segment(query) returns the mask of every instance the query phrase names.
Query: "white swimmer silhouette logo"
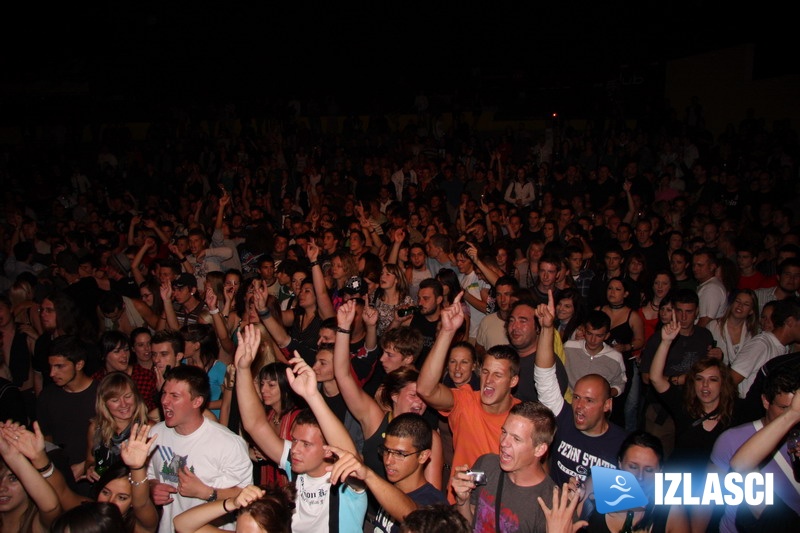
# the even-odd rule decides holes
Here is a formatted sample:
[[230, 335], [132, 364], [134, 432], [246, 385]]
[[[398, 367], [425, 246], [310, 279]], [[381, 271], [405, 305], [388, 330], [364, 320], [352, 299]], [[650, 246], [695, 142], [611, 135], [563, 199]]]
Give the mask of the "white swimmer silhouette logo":
[[616, 490], [622, 492], [618, 497], [618, 498], [612, 501], [606, 501], [605, 503], [611, 506], [616, 506], [624, 500], [634, 498], [629, 492], [631, 491], [631, 487], [625, 487], [627, 483], [624, 477], [618, 474], [615, 479], [616, 483], [611, 485], [610, 488], [612, 490]]
[[594, 466], [591, 469], [594, 487], [597, 510], [604, 514], [610, 512], [626, 510], [647, 505], [648, 500], [632, 473], [604, 467]]

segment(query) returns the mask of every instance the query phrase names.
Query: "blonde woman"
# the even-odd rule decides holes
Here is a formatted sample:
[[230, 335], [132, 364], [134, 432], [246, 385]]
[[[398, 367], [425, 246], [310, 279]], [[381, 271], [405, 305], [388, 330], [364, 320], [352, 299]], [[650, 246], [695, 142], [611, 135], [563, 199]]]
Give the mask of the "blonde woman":
[[96, 401], [96, 414], [89, 424], [87, 443], [86, 476], [89, 481], [95, 482], [110, 468], [120, 462], [120, 445], [129, 438], [133, 424], [153, 424], [148, 418], [148, 409], [131, 377], [123, 372], [110, 372], [99, 383]]
[[709, 351], [708, 355], [720, 359], [727, 365], [734, 359], [742, 345], [759, 332], [759, 324], [757, 312], [759, 306], [755, 292], [749, 289], [740, 289], [734, 293], [734, 298], [723, 316], [708, 323], [707, 328], [716, 342], [716, 346]]

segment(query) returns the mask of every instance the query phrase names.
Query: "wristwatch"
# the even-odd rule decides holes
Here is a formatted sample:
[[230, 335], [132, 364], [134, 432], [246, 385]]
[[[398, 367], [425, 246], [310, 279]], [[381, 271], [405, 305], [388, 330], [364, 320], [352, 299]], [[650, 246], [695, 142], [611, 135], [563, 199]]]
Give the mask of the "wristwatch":
[[205, 501], [209, 502], [213, 502], [217, 500], [218, 498], [218, 493], [216, 488], [212, 489], [212, 493], [210, 497]]

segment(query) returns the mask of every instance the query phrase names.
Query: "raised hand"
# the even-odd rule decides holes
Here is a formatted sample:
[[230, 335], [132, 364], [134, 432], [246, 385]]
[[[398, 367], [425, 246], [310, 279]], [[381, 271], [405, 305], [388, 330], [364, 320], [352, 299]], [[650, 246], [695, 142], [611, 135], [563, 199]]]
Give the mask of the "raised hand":
[[337, 311], [337, 325], [342, 328], [349, 329], [354, 320], [356, 312], [356, 303], [353, 299], [341, 304]]
[[246, 370], [250, 369], [260, 346], [261, 338], [261, 331], [252, 324], [249, 324], [244, 327], [244, 335], [241, 330], [237, 332], [237, 348], [234, 357], [235, 365], [237, 369]]
[[460, 326], [464, 323], [464, 314], [461, 302], [464, 293], [462, 290], [455, 298], [452, 305], [444, 308], [441, 313], [441, 327], [442, 331], [453, 332], [457, 331]]
[[165, 302], [169, 301], [170, 303], [172, 300], [173, 292], [171, 283], [165, 280], [160, 286], [159, 290], [163, 301]]
[[367, 304], [362, 315], [362, 319], [366, 327], [374, 327], [377, 325], [379, 318], [379, 313], [377, 309]]
[[159, 435], [155, 434], [148, 438], [150, 428], [148, 424], [141, 424], [135, 423], [132, 427], [129, 439], [120, 445], [121, 458], [129, 469], [138, 469], [143, 467], [146, 463], [153, 444]]
[[253, 280], [252, 288], [253, 286], [253, 302], [257, 311], [262, 312], [267, 309], [267, 304], [269, 293], [265, 283], [261, 280]]
[[295, 357], [287, 362], [292, 366], [286, 369], [287, 378], [291, 387], [297, 394], [306, 399], [318, 393], [316, 375], [310, 366], [302, 359], [297, 351], [295, 351]]
[[33, 423], [34, 433], [28, 430], [23, 426], [9, 421], [0, 425], [0, 430], [7, 441], [28, 459], [32, 461], [40, 454], [45, 453], [45, 442], [44, 437], [40, 429], [38, 422]]
[[552, 290], [548, 290], [548, 304], [538, 304], [536, 311], [536, 316], [538, 319], [541, 327], [549, 328], [553, 327], [555, 315], [555, 305]]
[[0, 432], [0, 456], [7, 460], [13, 455], [18, 455], [20, 454], [19, 450], [14, 447], [11, 443], [7, 441], [5, 436]]
[[216, 294], [209, 284], [205, 289], [205, 301], [207, 305], [209, 310], [218, 309], [218, 298]]
[[680, 331], [680, 325], [677, 320], [676, 315], [673, 309], [671, 319], [669, 323], [663, 325], [661, 331], [661, 337], [662, 341], [664, 340], [673, 341], [678, 335]]
[[314, 262], [318, 260], [320, 250], [316, 243], [315, 244], [313, 241], [308, 243], [306, 250], [307, 258], [308, 256], [309, 261]]
[[471, 261], [475, 262], [477, 258], [478, 254], [478, 252], [477, 248], [473, 243], [469, 242], [467, 242], [466, 254], [469, 257]]

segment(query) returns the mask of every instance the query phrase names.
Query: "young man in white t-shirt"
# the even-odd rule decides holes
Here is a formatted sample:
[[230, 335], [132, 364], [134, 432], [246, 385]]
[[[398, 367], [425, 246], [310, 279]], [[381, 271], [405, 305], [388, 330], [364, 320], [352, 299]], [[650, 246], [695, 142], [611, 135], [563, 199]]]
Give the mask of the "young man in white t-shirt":
[[[349, 479], [338, 486], [330, 485], [332, 459], [339, 459], [330, 451], [329, 444], [357, 456], [356, 448], [345, 427], [329, 408], [317, 386], [316, 374], [297, 354], [289, 363], [294, 367], [287, 371], [287, 378], [293, 390], [305, 399], [310, 408], [299, 413], [291, 428], [291, 440], [282, 440], [268, 421], [254, 386], [251, 365], [260, 346], [260, 331], [249, 324], [239, 336], [235, 358], [237, 397], [244, 427], [264, 454], [279, 465], [295, 482], [297, 490], [296, 511], [292, 521], [292, 532], [297, 533], [327, 531], [330, 519], [338, 520], [340, 533], [361, 533], [367, 506], [366, 490], [355, 480]], [[339, 501], [334, 517], [330, 516], [332, 498]]]

